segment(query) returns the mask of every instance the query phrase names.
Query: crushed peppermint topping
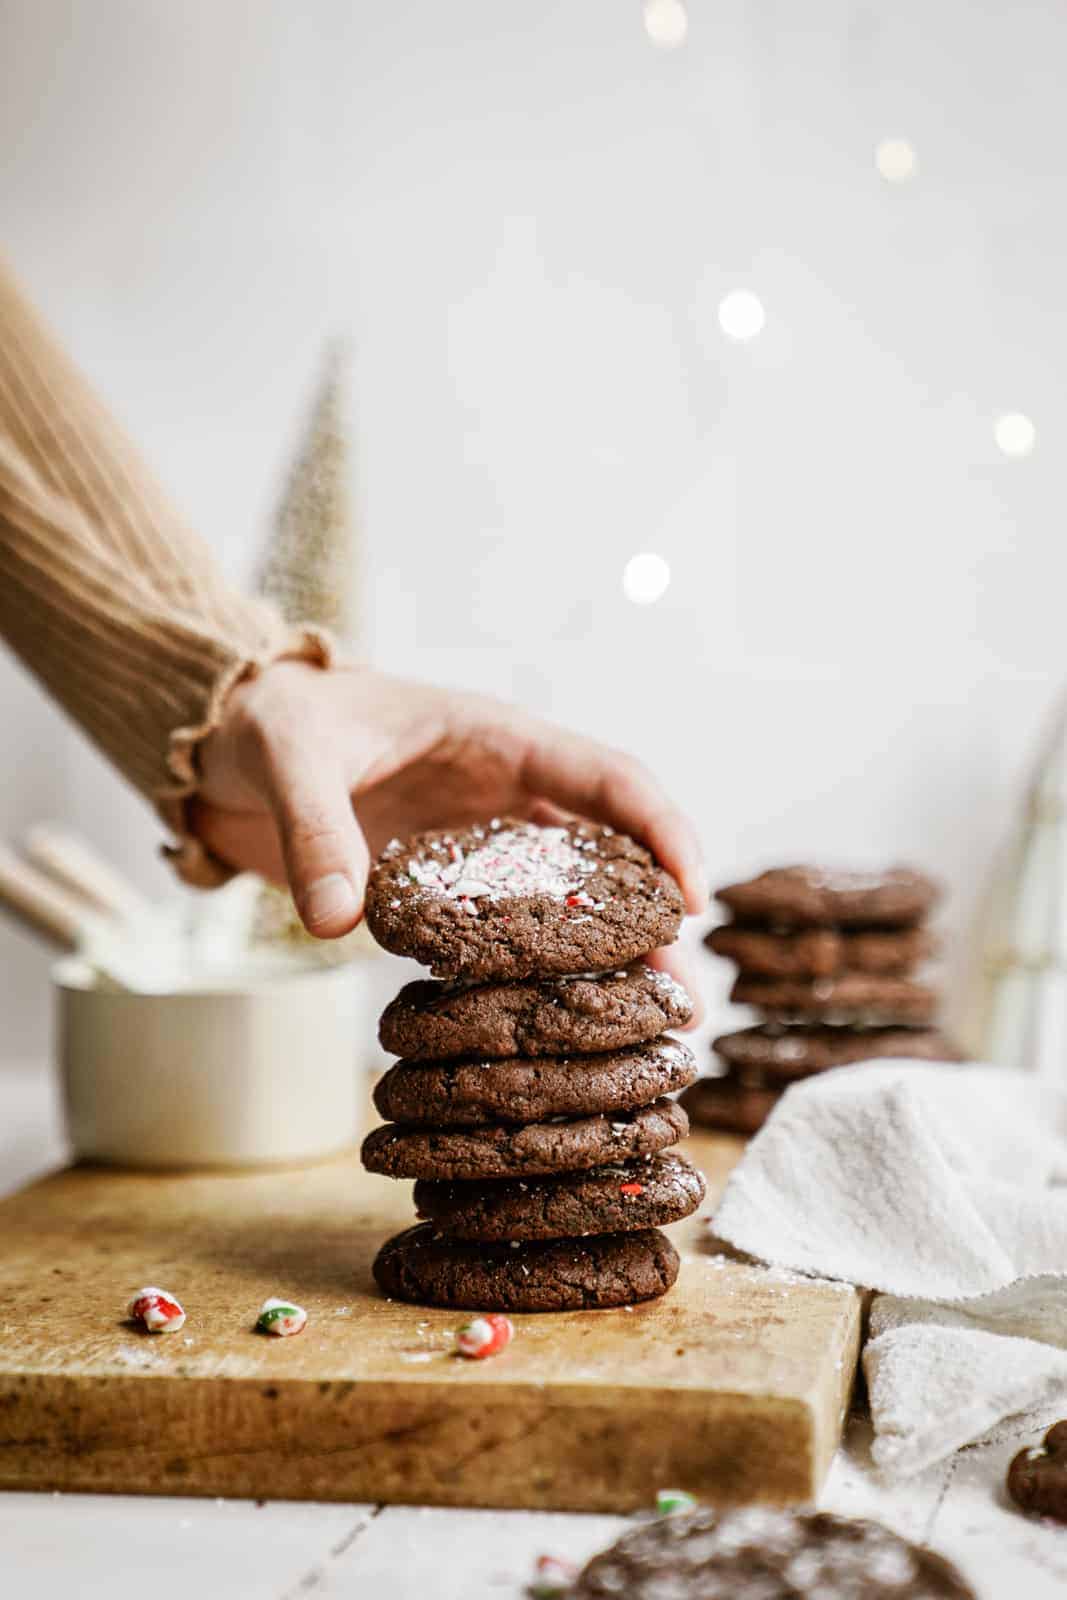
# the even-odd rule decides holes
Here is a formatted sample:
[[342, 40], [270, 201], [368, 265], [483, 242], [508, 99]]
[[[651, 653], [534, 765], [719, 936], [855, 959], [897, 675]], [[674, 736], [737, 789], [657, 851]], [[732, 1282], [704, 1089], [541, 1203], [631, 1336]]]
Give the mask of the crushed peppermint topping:
[[407, 874], [420, 889], [465, 903], [474, 912], [473, 901], [538, 896], [559, 899], [572, 906], [602, 908], [583, 890], [583, 880], [596, 869], [596, 859], [590, 859], [589, 850], [595, 851], [595, 839], [576, 843], [566, 828], [525, 826], [495, 832], [485, 843], [465, 854], [455, 840], [446, 840], [433, 852], [411, 859]]

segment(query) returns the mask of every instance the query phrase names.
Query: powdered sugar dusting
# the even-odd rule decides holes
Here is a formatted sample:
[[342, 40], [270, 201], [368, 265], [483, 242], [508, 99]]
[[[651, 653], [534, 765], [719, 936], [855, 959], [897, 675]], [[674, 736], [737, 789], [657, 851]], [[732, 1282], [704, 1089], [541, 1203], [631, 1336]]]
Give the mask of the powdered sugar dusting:
[[432, 851], [411, 860], [407, 873], [419, 889], [465, 903], [471, 910], [475, 901], [540, 896], [592, 907], [594, 903], [583, 889], [584, 880], [595, 870], [596, 863], [589, 852], [596, 844], [591, 840], [576, 844], [566, 828], [529, 825], [495, 832], [475, 849], [466, 853], [454, 840], [439, 842]]

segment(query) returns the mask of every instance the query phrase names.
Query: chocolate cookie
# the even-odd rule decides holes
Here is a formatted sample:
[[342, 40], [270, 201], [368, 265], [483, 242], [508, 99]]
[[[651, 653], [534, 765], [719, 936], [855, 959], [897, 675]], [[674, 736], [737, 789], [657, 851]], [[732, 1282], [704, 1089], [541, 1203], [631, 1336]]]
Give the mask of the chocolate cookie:
[[778, 1089], [743, 1082], [733, 1073], [724, 1076], [699, 1078], [683, 1095], [680, 1102], [695, 1125], [750, 1137], [761, 1128], [780, 1096]]
[[709, 931], [703, 943], [717, 954], [733, 961], [746, 976], [818, 978], [856, 972], [880, 975], [905, 975], [936, 952], [936, 941], [925, 928], [905, 928], [844, 932], [829, 928], [808, 928], [778, 932], [746, 924], [728, 923]]
[[1012, 1459], [1007, 1476], [1007, 1490], [1013, 1500], [1025, 1511], [1067, 1523], [1067, 1420], [1056, 1423], [1048, 1430], [1041, 1446], [1022, 1450]]
[[368, 1170], [397, 1178], [464, 1180], [535, 1176], [590, 1168], [655, 1153], [677, 1142], [688, 1133], [688, 1118], [676, 1102], [664, 1098], [633, 1112], [513, 1126], [491, 1126], [439, 1131], [388, 1124], [372, 1131], [363, 1142], [362, 1161]]
[[374, 1091], [374, 1103], [385, 1120], [407, 1124], [472, 1127], [494, 1122], [517, 1123], [543, 1122], [555, 1117], [580, 1117], [595, 1113], [632, 1110], [686, 1086], [698, 1075], [692, 1051], [673, 1039], [663, 1038], [628, 1049], [585, 1056], [525, 1058], [515, 1057], [489, 1062], [434, 1062], [400, 1061], [385, 1074]]
[[876, 1523], [829, 1514], [754, 1506], [725, 1513], [704, 1507], [652, 1521], [624, 1534], [615, 1545], [588, 1563], [570, 1593], [571, 1600], [710, 1600], [715, 1595], [740, 1600], [919, 1600], [976, 1600], [973, 1591], [949, 1561]]
[[528, 1241], [515, 1246], [474, 1244], [437, 1236], [432, 1226], [423, 1224], [395, 1236], [382, 1247], [373, 1265], [374, 1278], [387, 1296], [413, 1303], [483, 1311], [538, 1312], [593, 1309], [632, 1304], [662, 1295], [673, 1285], [678, 1273], [679, 1257], [667, 1239], [655, 1230], [578, 1239]]
[[753, 1006], [769, 1017], [782, 1022], [805, 1021], [867, 1026], [920, 1025], [933, 1021], [939, 1003], [935, 990], [909, 979], [861, 974], [846, 974], [840, 977], [811, 980], [738, 977], [730, 993], [733, 1002]]
[[740, 1072], [750, 1072], [775, 1082], [791, 1081], [847, 1064], [889, 1058], [911, 1058], [921, 1060], [960, 1061], [963, 1054], [940, 1031], [925, 1029], [853, 1029], [845, 1027], [813, 1026], [776, 1027], [766, 1024], [722, 1035], [714, 1040], [712, 1048], [723, 1061]]
[[665, 973], [636, 962], [620, 970], [601, 974], [478, 985], [420, 980], [407, 984], [386, 1008], [379, 1027], [379, 1039], [386, 1052], [422, 1060], [452, 1059], [465, 1057], [498, 1058], [612, 1051], [653, 1039], [671, 1027], [682, 1026], [692, 1017], [693, 1003], [681, 985]]
[[512, 819], [496, 820], [484, 827], [422, 834], [405, 844], [393, 840], [371, 873], [366, 896], [366, 918], [372, 934], [387, 950], [419, 960], [438, 976], [480, 979], [510, 979], [613, 970], [676, 937], [685, 909], [679, 886], [634, 839], [585, 821], [550, 828]]
[[851, 925], [882, 927], [908, 925], [924, 919], [940, 895], [939, 885], [918, 871], [898, 866], [879, 872], [834, 871], [812, 866], [791, 866], [771, 870], [744, 882], [717, 889], [716, 896], [740, 920], [766, 923], [781, 927]]
[[415, 1186], [414, 1197], [419, 1218], [432, 1222], [436, 1231], [454, 1238], [487, 1242], [562, 1238], [641, 1230], [669, 1225], [695, 1212], [706, 1194], [703, 1176], [681, 1155], [671, 1152], [648, 1158], [551, 1178], [452, 1183], [419, 1181]]
[[773, 977], [828, 976], [836, 972], [840, 964], [840, 935], [832, 928], [805, 928], [800, 930], [775, 932], [765, 927], [730, 922], [711, 929], [704, 938], [704, 945], [716, 954], [732, 961], [745, 973]]

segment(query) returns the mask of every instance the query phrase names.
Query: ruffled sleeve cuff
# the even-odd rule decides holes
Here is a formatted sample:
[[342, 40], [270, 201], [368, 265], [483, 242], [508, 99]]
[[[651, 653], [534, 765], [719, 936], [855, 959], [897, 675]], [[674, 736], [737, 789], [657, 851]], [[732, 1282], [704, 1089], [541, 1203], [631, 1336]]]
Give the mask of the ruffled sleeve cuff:
[[253, 655], [237, 655], [227, 661], [216, 662], [214, 672], [207, 673], [203, 686], [203, 714], [195, 723], [174, 728], [170, 736], [167, 765], [176, 783], [154, 797], [157, 810], [174, 839], [162, 851], [184, 883], [203, 889], [219, 887], [235, 876], [235, 870], [215, 856], [196, 835], [191, 822], [191, 804], [199, 786], [199, 750], [203, 741], [220, 726], [228, 696], [237, 685], [257, 676], [268, 666], [279, 660], [301, 660], [325, 670], [336, 664], [336, 644], [329, 633], [311, 626], [289, 628], [279, 622], [274, 637]]

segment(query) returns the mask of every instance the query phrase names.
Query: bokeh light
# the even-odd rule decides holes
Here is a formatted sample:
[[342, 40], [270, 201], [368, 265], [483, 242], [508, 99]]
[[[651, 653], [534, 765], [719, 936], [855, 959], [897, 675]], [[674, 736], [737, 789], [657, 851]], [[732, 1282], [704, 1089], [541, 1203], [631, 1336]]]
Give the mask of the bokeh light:
[[684, 42], [688, 29], [688, 17], [682, 0], [645, 0], [643, 9], [645, 29], [651, 41], [659, 48], [668, 49], [676, 48]]
[[875, 165], [882, 178], [889, 183], [902, 183], [911, 179], [917, 173], [917, 157], [913, 146], [906, 140], [898, 138], [889, 138], [881, 141], [877, 146], [875, 152]]
[[754, 338], [761, 332], [766, 320], [762, 303], [753, 292], [746, 290], [735, 290], [727, 294], [720, 303], [718, 310], [718, 319], [723, 332], [733, 340], [744, 341]]
[[1001, 416], [996, 420], [994, 427], [994, 437], [997, 445], [1004, 454], [1010, 457], [1026, 457], [1033, 451], [1036, 440], [1036, 429], [1030, 418], [1022, 413], [1009, 413]]
[[636, 604], [650, 604], [661, 598], [669, 586], [671, 574], [668, 563], [658, 554], [646, 552], [635, 555], [627, 562], [622, 574], [622, 587], [627, 598]]

